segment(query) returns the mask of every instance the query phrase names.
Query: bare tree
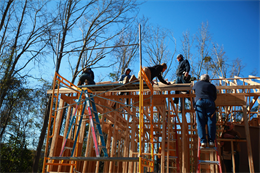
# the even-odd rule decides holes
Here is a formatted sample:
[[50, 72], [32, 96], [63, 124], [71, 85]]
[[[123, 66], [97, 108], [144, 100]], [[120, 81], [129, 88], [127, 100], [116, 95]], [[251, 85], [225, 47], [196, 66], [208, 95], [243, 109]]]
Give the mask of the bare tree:
[[120, 75], [124, 74], [125, 70], [125, 69], [129, 68], [130, 64], [134, 62], [139, 52], [138, 53], [139, 47], [138, 45], [139, 41], [139, 30], [138, 25], [141, 24], [142, 28], [142, 38], [146, 37], [146, 25], [148, 20], [144, 18], [140, 20], [138, 20], [132, 25], [127, 28], [126, 28], [125, 32], [121, 33], [119, 37], [115, 42], [116, 47], [113, 49], [111, 62], [115, 63], [114, 67], [115, 67], [114, 73], [110, 73], [115, 81], [119, 80]]
[[206, 23], [202, 23], [200, 29], [199, 27], [199, 32], [197, 33], [195, 37], [196, 43], [196, 47], [198, 51], [197, 66], [195, 73], [195, 74], [198, 80], [202, 72], [205, 60], [207, 61], [210, 56], [209, 54], [209, 50], [208, 50], [211, 38], [211, 36], [209, 32], [209, 25], [207, 21]]
[[[144, 60], [150, 65], [154, 65], [163, 63], [167, 63], [167, 69], [164, 73], [165, 77], [169, 71], [172, 70], [171, 68], [176, 50], [176, 40], [174, 37], [172, 32], [166, 29], [160, 28], [162, 27], [157, 26], [156, 28], [151, 28], [149, 29], [150, 33], [148, 35], [146, 40], [145, 51], [147, 54], [149, 58]], [[168, 47], [168, 45], [170, 45], [173, 47]]]
[[[27, 0], [25, 1], [16, 1], [10, 5], [9, 9], [6, 15], [6, 22], [1, 31], [0, 54], [1, 61], [3, 62], [0, 67], [1, 81], [0, 94], [1, 92], [0, 103], [0, 107], [2, 112], [2, 106], [6, 100], [5, 98], [9, 91], [10, 86], [15, 78], [20, 78], [24, 77], [23, 70], [32, 62], [38, 60], [43, 51], [46, 46], [48, 39], [46, 36], [51, 25], [52, 21], [43, 20], [43, 15], [45, 11], [45, 7], [46, 3], [35, 3]], [[7, 124], [3, 124], [2, 128]]]
[[[123, 1], [117, 0], [93, 0], [85, 4], [85, 1], [77, 1], [67, 0], [64, 5], [62, 0], [60, 7], [66, 5], [65, 17], [66, 16], [65, 20], [61, 20], [61, 22], [65, 22], [63, 25], [62, 32], [63, 32], [61, 40], [62, 40], [61, 45], [58, 61], [57, 63], [60, 63], [62, 58], [70, 53], [70, 61], [74, 61], [71, 64], [74, 70], [71, 82], [74, 83], [77, 76], [80, 71], [80, 67], [86, 66], [90, 67], [96, 64], [108, 54], [112, 49], [104, 49], [100, 47], [106, 47], [117, 36], [124, 30], [123, 26], [131, 22], [135, 18], [132, 16], [128, 17], [128, 12], [136, 10], [137, 4], [134, 0], [127, 0]], [[71, 36], [67, 32], [72, 30], [75, 31], [78, 30], [84, 31], [82, 35], [77, 34], [73, 34], [73, 39], [67, 40]], [[75, 63], [75, 57], [77, 57], [76, 64]], [[113, 28], [113, 32], [111, 32], [111, 28]], [[76, 27], [80, 24], [80, 27]]]
[[221, 77], [226, 78], [227, 74], [227, 62], [228, 58], [225, 55], [224, 47], [222, 46], [220, 46], [216, 43], [212, 43], [213, 47], [212, 54], [212, 58], [210, 59], [211, 63], [210, 67], [211, 67], [212, 74], [212, 78], [217, 77]]
[[[47, 9], [48, 1], [30, 1], [26, 0], [22, 1], [16, 0], [18, 1], [9, 1], [5, 9], [1, 23], [0, 38], [0, 59], [2, 63], [0, 67], [0, 91], [1, 95], [0, 99], [1, 129], [1, 138], [3, 137], [8, 125], [12, 122], [15, 106], [9, 107], [10, 102], [7, 98], [12, 98], [12, 93], [19, 93], [19, 89], [25, 85], [28, 77], [28, 69], [32, 69], [36, 63], [41, 62], [46, 54], [47, 43], [51, 40], [49, 36], [56, 19], [51, 17], [51, 13]], [[19, 83], [21, 83], [18, 88], [15, 86]], [[19, 106], [16, 102], [14, 105]], [[8, 111], [5, 110], [10, 107]], [[25, 95], [21, 96], [25, 98]], [[19, 99], [25, 101], [21, 98]]]
[[194, 40], [194, 38], [191, 38], [190, 33], [189, 31], [185, 31], [187, 32], [183, 32], [183, 39], [181, 40], [182, 44], [182, 49], [184, 57], [189, 61], [191, 68], [190, 72], [192, 76], [193, 75], [194, 75], [196, 67], [195, 64], [191, 50]]
[[[232, 69], [231, 67], [229, 74], [230, 72], [230, 77], [238, 76], [240, 75], [242, 71], [245, 66], [245, 65], [242, 64], [242, 60], [239, 58], [237, 58], [233, 60], [232, 63]], [[253, 70], [251, 74], [254, 75], [254, 71]]]

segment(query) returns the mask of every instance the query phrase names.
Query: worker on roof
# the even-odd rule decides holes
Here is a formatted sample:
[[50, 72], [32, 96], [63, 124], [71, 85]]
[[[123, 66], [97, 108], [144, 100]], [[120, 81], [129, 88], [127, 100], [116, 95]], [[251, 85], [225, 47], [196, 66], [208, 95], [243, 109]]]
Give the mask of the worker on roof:
[[[131, 78], [130, 71], [131, 73], [131, 69], [127, 68], [125, 71], [125, 73], [121, 75], [119, 81], [122, 81], [124, 85], [125, 84], [128, 83], [130, 78]], [[125, 95], [123, 94], [129, 95], [129, 92], [120, 92], [119, 95]], [[127, 99], [127, 105], [129, 103], [129, 99]]]
[[[177, 77], [176, 82], [176, 84], [187, 83], [190, 79], [189, 70], [190, 72], [190, 65], [188, 60], [184, 58], [182, 54], [178, 54], [177, 56], [177, 60], [179, 63], [176, 73]], [[174, 103], [177, 104], [178, 104], [179, 100], [178, 96], [177, 98], [174, 99]], [[175, 94], [179, 94], [180, 92], [181, 91], [176, 91]]]
[[[146, 75], [147, 76], [149, 81], [153, 84], [155, 83], [152, 81], [154, 77], [156, 77], [160, 80], [159, 81], [167, 85], [171, 84], [170, 83], [170, 82], [165, 81], [162, 76], [162, 74], [167, 68], [167, 67], [166, 63], [162, 63], [161, 65], [157, 65], [150, 67], [144, 67], [143, 69]], [[138, 74], [138, 78], [140, 78], [140, 71]]]
[[119, 81], [125, 81], [125, 82], [122, 83], [128, 83], [126, 81], [129, 81], [130, 77], [131, 79], [130, 71], [131, 73], [131, 69], [127, 68], [126, 70], [125, 68], [125, 73], [121, 75]]
[[192, 89], [195, 91], [195, 96], [196, 94], [195, 101], [195, 105], [196, 115], [197, 125], [198, 135], [201, 141], [201, 147], [206, 147], [207, 140], [206, 135], [205, 126], [207, 123], [208, 127], [208, 139], [209, 145], [210, 147], [214, 147], [214, 143], [216, 134], [216, 116], [215, 111], [216, 109], [214, 100], [215, 101], [217, 97], [217, 91], [215, 85], [211, 84], [209, 80], [209, 75], [205, 74], [200, 77], [200, 81], [195, 83]]
[[79, 81], [77, 85], [79, 86], [80, 85], [85, 85], [83, 84], [88, 85], [95, 85], [94, 78], [94, 72], [90, 69], [92, 68], [84, 68], [82, 74], [79, 79]]

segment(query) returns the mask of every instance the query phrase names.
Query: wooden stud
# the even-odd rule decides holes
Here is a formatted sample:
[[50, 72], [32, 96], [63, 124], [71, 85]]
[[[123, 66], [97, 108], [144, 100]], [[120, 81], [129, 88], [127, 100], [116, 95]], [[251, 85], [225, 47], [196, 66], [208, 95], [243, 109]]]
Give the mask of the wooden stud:
[[254, 173], [254, 168], [253, 159], [251, 145], [251, 139], [250, 135], [248, 122], [247, 118], [246, 109], [246, 105], [244, 105], [243, 108], [243, 113], [245, 128], [246, 137], [247, 141], [247, 148], [248, 154], [248, 158], [250, 173]]

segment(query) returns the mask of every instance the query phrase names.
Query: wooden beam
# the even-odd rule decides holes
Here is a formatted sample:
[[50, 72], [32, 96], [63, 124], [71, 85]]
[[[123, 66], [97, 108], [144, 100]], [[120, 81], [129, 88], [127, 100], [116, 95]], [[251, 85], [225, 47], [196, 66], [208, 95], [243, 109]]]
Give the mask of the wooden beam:
[[[189, 157], [187, 157], [187, 152], [188, 154], [189, 150], [187, 151], [186, 147], [187, 143], [187, 127], [186, 116], [184, 112], [184, 107], [186, 106], [183, 106], [182, 109], [182, 120], [181, 133], [182, 143], [181, 141], [182, 147], [181, 146], [182, 150], [182, 172], [189, 172], [188, 165]], [[182, 99], [182, 105], [184, 105], [184, 99]]]
[[251, 140], [249, 128], [247, 117], [246, 111], [247, 113], [246, 106], [245, 104], [243, 107], [243, 114], [245, 127], [245, 131], [247, 142], [248, 159], [249, 165], [250, 173], [254, 173], [254, 168], [253, 159], [251, 145]]
[[[89, 129], [88, 130], [89, 134], [87, 140], [87, 144], [85, 152], [85, 157], [90, 157], [89, 154], [90, 149], [91, 151], [90, 142], [92, 141], [91, 138], [92, 134], [91, 131], [91, 127], [89, 124]], [[83, 166], [82, 172], [83, 171], [84, 172], [88, 172], [86, 171], [87, 167], [87, 166], [89, 162], [88, 161], [84, 161]]]
[[163, 128], [162, 126], [162, 135], [161, 150], [161, 173], [164, 173], [165, 171], [164, 165], [165, 163], [165, 136], [166, 128], [165, 124], [166, 116], [165, 107], [162, 107], [162, 120], [163, 118], [162, 124]]
[[[53, 127], [53, 132], [52, 130], [53, 135], [51, 145], [49, 156], [54, 156], [55, 151], [57, 147], [58, 138], [59, 134], [60, 126], [61, 126], [61, 122], [63, 111], [63, 109], [62, 109], [57, 112], [57, 115], [54, 120]], [[64, 101], [62, 98], [59, 103], [59, 107], [63, 107], [64, 105]], [[56, 113], [54, 112], [53, 112], [54, 114]], [[51, 123], [50, 121], [49, 123]]]
[[260, 83], [256, 82], [246, 79], [240, 78], [242, 77], [234, 76], [234, 78], [238, 79], [251, 85], [260, 85]]

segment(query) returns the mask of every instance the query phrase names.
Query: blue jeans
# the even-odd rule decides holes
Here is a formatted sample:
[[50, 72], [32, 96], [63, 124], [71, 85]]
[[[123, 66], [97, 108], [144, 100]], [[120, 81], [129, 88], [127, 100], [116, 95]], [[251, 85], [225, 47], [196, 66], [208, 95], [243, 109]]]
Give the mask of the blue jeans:
[[[201, 143], [207, 143], [205, 127], [206, 123], [208, 126], [208, 138], [209, 142], [214, 142], [216, 133], [216, 115], [214, 112], [215, 112], [215, 102], [209, 99], [200, 99], [202, 100], [197, 100], [195, 110], [196, 110], [196, 114], [197, 124], [198, 135], [201, 140]], [[214, 115], [211, 119], [211, 115], [214, 113]]]
[[[177, 84], [186, 83], [186, 81], [184, 79], [184, 75], [179, 75], [181, 76], [177, 76], [176, 83]], [[178, 104], [179, 100], [179, 98], [174, 98], [174, 103]], [[179, 91], [175, 91], [175, 94], [179, 94], [181, 92]], [[181, 99], [181, 111], [182, 109], [182, 97]]]

